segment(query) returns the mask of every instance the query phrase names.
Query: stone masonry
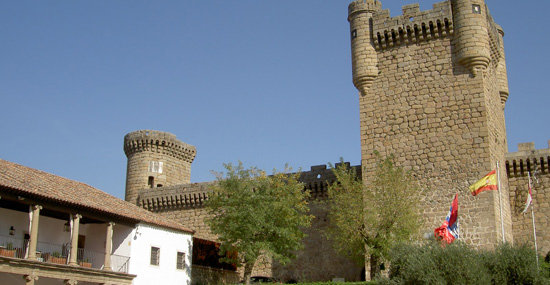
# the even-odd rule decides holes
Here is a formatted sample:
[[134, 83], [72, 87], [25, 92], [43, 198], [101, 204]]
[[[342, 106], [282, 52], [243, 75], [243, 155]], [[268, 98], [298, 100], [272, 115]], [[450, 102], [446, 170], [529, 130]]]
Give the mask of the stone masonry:
[[196, 153], [195, 147], [184, 143], [177, 139], [175, 135], [165, 132], [146, 130], [141, 130], [127, 134], [124, 138], [124, 151], [128, 159], [127, 167], [125, 200], [137, 204], [137, 190], [145, 188], [156, 188], [164, 186], [190, 183], [191, 164], [195, 157]]
[[[545, 255], [550, 249], [550, 169], [550, 149], [535, 150], [533, 143], [521, 144], [518, 152], [508, 154], [507, 147], [504, 108], [509, 95], [503, 39], [504, 31], [493, 19], [483, 0], [449, 0], [434, 4], [432, 10], [420, 11], [418, 4], [404, 6], [402, 15], [392, 18], [378, 0], [355, 0], [348, 5], [352, 56], [353, 83], [359, 91], [361, 146], [361, 166], [355, 166], [366, 185], [376, 163], [375, 150], [383, 156], [394, 155], [398, 164], [411, 171], [419, 181], [423, 192], [422, 206], [424, 221], [423, 232], [431, 234], [442, 223], [455, 192], [459, 194], [459, 212], [461, 240], [480, 248], [491, 248], [503, 241], [502, 228], [506, 242], [532, 242], [531, 214], [521, 215], [527, 193], [527, 171], [536, 173], [537, 181], [532, 188], [536, 215], [539, 253]], [[128, 160], [126, 199], [146, 209], [177, 220], [197, 232], [194, 237], [216, 241], [205, 222], [208, 216], [203, 204], [208, 198], [212, 182], [190, 184], [190, 168], [196, 153], [195, 148], [180, 141], [172, 134], [155, 131], [136, 131], [125, 136], [124, 147]], [[327, 185], [335, 180], [330, 169], [323, 165], [302, 173], [301, 180], [312, 195], [310, 207], [315, 219], [296, 261], [284, 267], [266, 260], [257, 265], [254, 275], [273, 275], [285, 281], [292, 279], [314, 281], [343, 277], [347, 280], [359, 280], [362, 269], [336, 254], [322, 231], [327, 225], [325, 203]], [[474, 198], [467, 188], [497, 166], [498, 161], [501, 179], [501, 191], [485, 191]]]
[[[506, 136], [504, 122], [504, 101], [500, 96], [507, 92], [507, 87], [500, 84], [505, 78], [504, 60], [501, 29], [494, 22], [483, 1], [455, 0], [436, 3], [430, 11], [420, 11], [418, 3], [403, 7], [403, 15], [390, 18], [389, 11], [381, 9], [380, 0], [358, 0], [349, 4], [349, 14], [354, 82], [359, 92], [363, 178], [366, 184], [376, 162], [375, 150], [383, 156], [394, 154], [398, 163], [416, 174], [424, 189], [423, 204], [425, 223], [424, 232], [430, 232], [440, 224], [455, 193], [459, 193], [461, 217], [460, 223], [462, 236], [466, 242], [483, 247], [492, 247], [502, 240], [499, 196], [497, 191], [485, 192], [473, 198], [466, 187], [496, 167], [497, 161], [503, 164], [506, 151]], [[503, 199], [502, 208], [506, 240], [513, 241], [509, 199]], [[502, 192], [508, 198], [508, 185], [503, 178]]]
[[533, 200], [532, 205], [535, 215], [537, 242], [539, 253], [544, 256], [550, 252], [550, 140], [547, 149], [535, 149], [534, 143], [528, 143], [520, 144], [517, 152], [507, 154], [506, 159], [506, 171], [509, 178], [510, 192], [510, 201], [512, 212], [514, 242], [518, 244], [528, 243], [533, 245], [534, 241], [531, 208], [524, 214], [522, 213], [525, 207], [528, 191], [528, 172], [533, 176], [532, 191]]

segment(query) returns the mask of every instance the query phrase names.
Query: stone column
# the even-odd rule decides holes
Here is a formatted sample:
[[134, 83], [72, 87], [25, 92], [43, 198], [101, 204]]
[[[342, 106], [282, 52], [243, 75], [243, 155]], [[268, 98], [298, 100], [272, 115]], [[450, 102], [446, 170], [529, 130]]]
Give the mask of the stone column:
[[36, 280], [38, 280], [38, 276], [34, 275], [35, 274], [32, 274], [28, 275], [23, 275], [23, 279], [25, 280], [25, 284], [28, 285], [34, 285]]
[[69, 265], [78, 265], [77, 259], [78, 253], [78, 245], [79, 227], [79, 223], [82, 216], [78, 214], [74, 214], [76, 215], [72, 215], [72, 226], [73, 224], [72, 231], [71, 243], [70, 254], [70, 258]]
[[104, 266], [104, 270], [108, 270], [110, 271], [112, 270], [111, 265], [112, 243], [113, 231], [113, 228], [115, 224], [114, 222], [109, 222], [107, 225], [106, 237], [105, 254]]
[[[35, 260], [36, 260], [36, 252], [38, 235], [39, 217], [40, 210], [42, 209], [42, 206], [38, 205], [34, 205], [32, 206], [31, 207], [32, 217], [30, 235], [29, 244], [28, 251], [29, 249], [28, 259]], [[34, 280], [33, 283], [27, 283], [30, 284], [34, 284]]]

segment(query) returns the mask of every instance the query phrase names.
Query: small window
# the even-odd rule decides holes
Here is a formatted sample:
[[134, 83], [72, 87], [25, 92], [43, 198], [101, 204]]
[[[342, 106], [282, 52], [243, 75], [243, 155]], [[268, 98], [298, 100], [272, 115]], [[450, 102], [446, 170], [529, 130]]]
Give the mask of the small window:
[[358, 30], [354, 29], [351, 34], [352, 39], [355, 39], [357, 36], [357, 31]]
[[159, 265], [160, 252], [160, 248], [156, 247], [151, 247], [151, 251], [150, 262], [151, 265]]
[[473, 4], [472, 7], [474, 15], [475, 14], [481, 14], [481, 6], [477, 4]]
[[185, 253], [181, 252], [177, 252], [177, 269], [185, 269]]
[[149, 168], [149, 172], [158, 173], [162, 173], [163, 171], [163, 162], [159, 161], [150, 161]]
[[154, 186], [154, 178], [153, 176], [149, 176], [148, 179], [148, 186], [151, 188], [155, 187]]

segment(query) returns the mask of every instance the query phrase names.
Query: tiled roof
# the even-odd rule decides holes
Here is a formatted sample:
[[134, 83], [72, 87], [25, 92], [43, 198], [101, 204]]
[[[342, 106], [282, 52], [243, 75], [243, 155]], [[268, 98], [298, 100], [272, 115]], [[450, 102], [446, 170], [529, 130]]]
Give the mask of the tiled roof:
[[193, 233], [193, 231], [186, 228], [174, 221], [157, 215], [128, 202], [122, 200], [86, 184], [58, 176], [11, 162], [0, 159], [0, 194], [3, 188], [7, 188], [20, 193], [20, 195], [28, 194], [35, 197], [44, 199], [69, 206], [71, 205], [105, 213], [123, 218], [186, 232]]

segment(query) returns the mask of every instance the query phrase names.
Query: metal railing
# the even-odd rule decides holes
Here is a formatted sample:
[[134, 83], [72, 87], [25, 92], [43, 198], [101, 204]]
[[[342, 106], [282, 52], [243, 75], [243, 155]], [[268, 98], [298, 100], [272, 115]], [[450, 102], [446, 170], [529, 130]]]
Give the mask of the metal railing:
[[[55, 244], [44, 242], [37, 242], [36, 254], [37, 260], [43, 262], [59, 264], [68, 264], [70, 256], [70, 243], [62, 244]], [[29, 241], [25, 239], [20, 239], [10, 236], [0, 236], [0, 256], [10, 257], [24, 259], [26, 258]], [[98, 269], [104, 269], [105, 253], [90, 250], [83, 248], [79, 248], [77, 251], [77, 261], [80, 266], [83, 267]], [[116, 272], [128, 273], [130, 257], [126, 256], [112, 254], [111, 257], [112, 270]]]
[[111, 262], [112, 270], [116, 272], [128, 273], [129, 269], [130, 257], [126, 256], [118, 255], [111, 254]]

